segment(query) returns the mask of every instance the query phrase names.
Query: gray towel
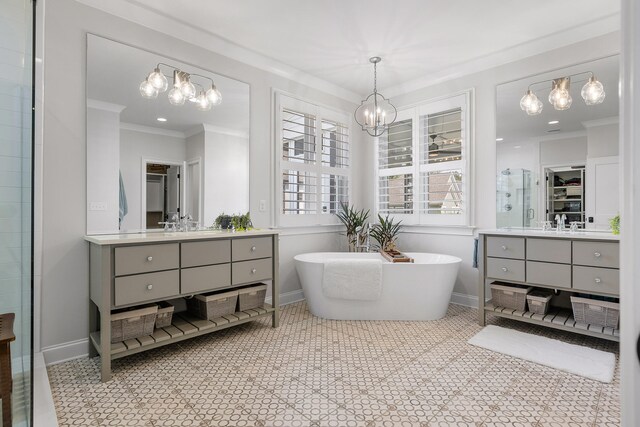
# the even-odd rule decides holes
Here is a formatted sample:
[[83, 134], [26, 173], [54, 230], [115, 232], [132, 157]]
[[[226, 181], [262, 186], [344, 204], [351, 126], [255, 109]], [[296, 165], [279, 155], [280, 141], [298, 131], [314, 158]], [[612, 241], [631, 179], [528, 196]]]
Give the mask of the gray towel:
[[128, 212], [128, 207], [125, 189], [122, 177], [121, 172], [119, 172], [119, 221], [121, 225], [123, 219]]
[[474, 245], [473, 264], [473, 268], [478, 268], [478, 250], [479, 240], [480, 239], [476, 238], [474, 240]]

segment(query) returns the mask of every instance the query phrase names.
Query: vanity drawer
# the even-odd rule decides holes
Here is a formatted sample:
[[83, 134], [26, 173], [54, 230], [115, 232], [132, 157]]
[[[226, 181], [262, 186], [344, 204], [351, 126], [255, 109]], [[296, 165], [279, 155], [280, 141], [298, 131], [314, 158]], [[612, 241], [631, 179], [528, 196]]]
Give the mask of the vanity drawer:
[[525, 282], [525, 261], [496, 258], [487, 258], [486, 262], [487, 272], [487, 277], [509, 281], [514, 281]]
[[595, 292], [599, 292], [616, 295], [619, 295], [619, 270], [593, 267], [573, 266], [573, 288], [575, 289]]
[[236, 285], [245, 283], [256, 282], [264, 280], [270, 280], [272, 277], [272, 258], [264, 259], [240, 262], [232, 263], [232, 284]]
[[526, 254], [527, 260], [552, 262], [557, 263], [571, 264], [571, 240], [551, 239], [547, 239], [527, 238], [526, 246], [527, 250]]
[[239, 261], [271, 257], [272, 255], [272, 237], [260, 237], [258, 238], [240, 238], [232, 240], [232, 261]]
[[587, 242], [573, 241], [573, 263], [579, 265], [614, 268], [619, 268], [619, 244], [616, 242]]
[[571, 265], [542, 262], [527, 261], [526, 268], [526, 278], [527, 283], [556, 287], [571, 288], [572, 284]]
[[525, 255], [525, 239], [523, 238], [489, 236], [486, 241], [487, 256], [494, 257], [517, 259], [524, 259]]
[[161, 272], [136, 275], [132, 276], [120, 277], [115, 279], [114, 300], [114, 305], [117, 306], [140, 303], [167, 297], [177, 296], [179, 293], [179, 275], [178, 270], [170, 270]]
[[118, 276], [164, 270], [179, 268], [179, 243], [174, 244], [142, 245], [136, 246], [119, 247], [115, 248], [115, 275]]
[[215, 240], [213, 241], [190, 242], [181, 244], [181, 268], [227, 263], [231, 261], [231, 240]]
[[189, 294], [231, 286], [231, 264], [223, 264], [201, 267], [187, 268], [181, 270], [181, 294]]

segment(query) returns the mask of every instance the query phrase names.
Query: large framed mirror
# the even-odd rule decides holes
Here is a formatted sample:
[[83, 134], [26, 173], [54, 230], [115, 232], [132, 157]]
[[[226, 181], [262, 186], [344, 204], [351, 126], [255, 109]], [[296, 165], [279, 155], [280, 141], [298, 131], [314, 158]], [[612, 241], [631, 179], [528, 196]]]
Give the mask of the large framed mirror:
[[[502, 84], [497, 86], [497, 172], [496, 221], [498, 228], [512, 227], [519, 228], [571, 228], [598, 230], [609, 230], [609, 220], [619, 213], [619, 198], [618, 120], [619, 114], [619, 56], [615, 55]], [[604, 91], [603, 99], [597, 81], [601, 84]], [[523, 98], [530, 91], [536, 97]], [[554, 87], [559, 89], [552, 94]]]
[[[189, 219], [191, 230], [211, 226], [217, 216], [223, 213], [246, 213], [249, 208], [249, 133], [250, 89], [248, 84], [148, 51], [89, 34], [87, 46], [87, 234], [133, 233], [165, 229], [165, 223]], [[149, 75], [158, 68], [166, 78], [165, 86], [158, 89], [150, 85]], [[162, 86], [163, 79], [154, 74], [156, 86]], [[175, 85], [180, 91], [172, 91]]]

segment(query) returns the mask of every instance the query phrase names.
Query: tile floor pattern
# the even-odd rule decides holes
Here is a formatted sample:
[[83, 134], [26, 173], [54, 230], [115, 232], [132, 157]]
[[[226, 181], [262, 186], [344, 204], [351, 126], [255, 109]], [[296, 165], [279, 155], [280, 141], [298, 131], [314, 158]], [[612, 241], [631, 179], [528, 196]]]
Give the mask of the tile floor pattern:
[[[125, 426], [361, 426], [366, 427], [395, 426], [619, 426], [619, 368], [612, 384], [604, 384], [468, 345], [466, 341], [479, 330], [476, 310], [452, 304], [445, 319], [429, 322], [356, 321], [332, 321], [311, 316], [304, 301], [283, 308], [280, 328], [272, 329], [267, 318], [114, 361], [114, 380], [104, 384], [99, 381], [99, 359], [80, 359], [53, 366], [48, 370], [60, 425]], [[493, 323], [618, 353], [618, 344], [503, 319], [490, 318]]]

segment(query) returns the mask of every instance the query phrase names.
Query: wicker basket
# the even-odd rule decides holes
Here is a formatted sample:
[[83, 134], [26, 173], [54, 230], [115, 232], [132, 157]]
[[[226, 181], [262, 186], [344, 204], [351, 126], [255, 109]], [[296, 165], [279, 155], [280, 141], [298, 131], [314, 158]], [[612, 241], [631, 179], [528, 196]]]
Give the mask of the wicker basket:
[[507, 308], [525, 312], [526, 307], [526, 296], [532, 289], [532, 287], [520, 287], [513, 285], [508, 286], [497, 283], [492, 283], [490, 286], [492, 294], [493, 304], [495, 306]]
[[526, 298], [528, 306], [528, 311], [529, 311], [535, 314], [539, 314], [543, 315], [547, 314], [549, 308], [552, 295], [540, 292], [533, 292], [526, 295]]
[[577, 323], [589, 324], [616, 329], [618, 328], [620, 309], [619, 303], [611, 302], [579, 297], [571, 296], [571, 300], [574, 318]]
[[114, 343], [153, 334], [154, 327], [158, 309], [158, 305], [154, 305], [142, 308], [130, 310], [114, 312], [111, 316], [111, 342]]
[[264, 304], [266, 294], [267, 286], [266, 284], [259, 284], [238, 290], [238, 311], [243, 311], [263, 306]]
[[172, 318], [175, 308], [170, 302], [163, 301], [158, 304], [158, 308], [155, 326], [156, 329], [171, 326]]
[[188, 310], [193, 314], [203, 319], [211, 320], [222, 316], [234, 313], [238, 297], [238, 290], [221, 293], [212, 293], [199, 295], [195, 295], [193, 298], [187, 299]]

